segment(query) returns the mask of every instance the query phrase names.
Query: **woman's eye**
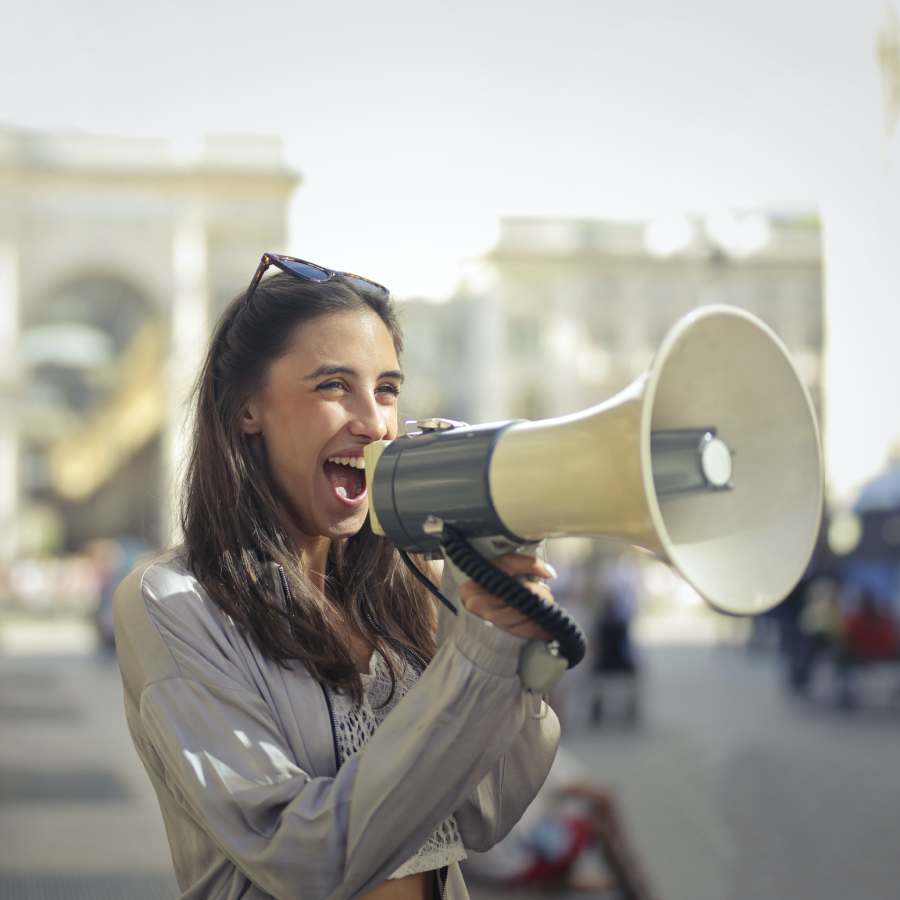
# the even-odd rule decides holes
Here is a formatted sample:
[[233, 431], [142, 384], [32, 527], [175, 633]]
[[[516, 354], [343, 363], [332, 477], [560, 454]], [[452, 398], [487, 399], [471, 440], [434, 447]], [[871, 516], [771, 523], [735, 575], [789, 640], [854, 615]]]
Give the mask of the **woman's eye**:
[[[349, 391], [348, 385], [342, 381], [338, 380], [333, 380], [318, 385], [316, 390], [325, 391]], [[399, 396], [400, 390], [399, 386], [389, 383], [385, 383], [376, 387], [376, 393], [395, 397]]]

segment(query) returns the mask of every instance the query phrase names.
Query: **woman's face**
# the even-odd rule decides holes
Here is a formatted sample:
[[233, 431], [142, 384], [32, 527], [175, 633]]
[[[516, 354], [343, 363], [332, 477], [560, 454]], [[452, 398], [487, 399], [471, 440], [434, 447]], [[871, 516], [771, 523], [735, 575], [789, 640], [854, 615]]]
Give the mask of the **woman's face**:
[[244, 433], [262, 435], [271, 473], [290, 510], [292, 521], [303, 535], [346, 539], [362, 527], [368, 508], [362, 455], [364, 446], [376, 440], [396, 438], [398, 426], [397, 402], [402, 376], [391, 335], [379, 316], [369, 309], [320, 316], [297, 327], [286, 353], [271, 364], [265, 384], [250, 400], [241, 422]]

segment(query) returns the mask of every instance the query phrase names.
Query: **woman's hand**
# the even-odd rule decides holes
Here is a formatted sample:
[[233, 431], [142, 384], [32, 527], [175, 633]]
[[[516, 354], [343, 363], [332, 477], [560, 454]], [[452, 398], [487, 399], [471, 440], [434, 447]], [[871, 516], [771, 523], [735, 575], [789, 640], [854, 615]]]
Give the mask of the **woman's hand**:
[[[514, 608], [470, 579], [459, 588], [460, 600], [468, 611], [490, 622], [495, 626], [519, 637], [543, 640], [551, 640], [551, 635]], [[492, 559], [491, 563], [512, 577], [525, 576], [541, 579], [555, 578], [557, 573], [547, 564], [533, 556], [511, 553]], [[523, 585], [546, 601], [552, 603], [554, 599], [548, 587], [542, 581], [522, 581]]]

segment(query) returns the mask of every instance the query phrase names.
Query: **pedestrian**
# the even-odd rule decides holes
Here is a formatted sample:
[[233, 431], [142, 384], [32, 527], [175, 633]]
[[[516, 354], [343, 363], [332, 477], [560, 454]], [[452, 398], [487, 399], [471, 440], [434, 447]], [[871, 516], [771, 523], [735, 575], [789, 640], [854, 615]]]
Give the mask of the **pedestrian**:
[[861, 668], [878, 663], [896, 663], [900, 657], [900, 640], [895, 619], [887, 610], [887, 604], [868, 589], [860, 588], [857, 600], [842, 620], [837, 658], [838, 691], [837, 698], [838, 705], [845, 709], [853, 709], [858, 705], [857, 680]]
[[599, 604], [594, 631], [595, 652], [594, 659], [595, 684], [591, 712], [591, 722], [598, 726], [606, 713], [607, 699], [612, 683], [618, 684], [624, 695], [624, 720], [634, 726], [640, 719], [641, 670], [631, 635], [631, 625], [637, 611], [640, 577], [636, 564], [624, 553], [606, 565], [600, 577]]
[[796, 636], [790, 645], [793, 649], [788, 661], [789, 684], [792, 689], [801, 694], [809, 690], [817, 667], [822, 658], [835, 651], [839, 653], [843, 638], [843, 626], [840, 609], [841, 586], [837, 579], [829, 575], [813, 575], [800, 581], [803, 588], [798, 587], [792, 594], [801, 591], [802, 605], [799, 614], [793, 616]]
[[[549, 636], [471, 581], [461, 586], [458, 615], [443, 611], [404, 565], [394, 547], [369, 528], [363, 450], [369, 442], [397, 437], [402, 337], [387, 289], [366, 279], [272, 253], [264, 254], [249, 287], [226, 308], [216, 327], [197, 383], [195, 419], [182, 499], [183, 544], [128, 576], [115, 597], [116, 637], [130, 733], [158, 797], [183, 898], [374, 898], [388, 900], [468, 897], [458, 864], [468, 850], [486, 850], [505, 835], [531, 801], [550, 768], [558, 742], [558, 720], [544, 702], [524, 690], [517, 675], [519, 652], [526, 640]], [[552, 600], [543, 580], [552, 574], [540, 560], [511, 553], [495, 562], [510, 575], [535, 577], [530, 588]], [[430, 579], [439, 579], [439, 565], [412, 558]], [[271, 264], [283, 271], [262, 281]]]

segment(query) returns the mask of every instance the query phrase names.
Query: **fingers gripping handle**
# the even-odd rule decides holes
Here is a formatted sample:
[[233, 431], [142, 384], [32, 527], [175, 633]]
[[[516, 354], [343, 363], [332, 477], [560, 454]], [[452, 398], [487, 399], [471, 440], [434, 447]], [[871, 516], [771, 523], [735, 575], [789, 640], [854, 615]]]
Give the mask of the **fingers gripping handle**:
[[542, 600], [514, 579], [490, 564], [488, 560], [510, 552], [539, 556], [544, 542], [534, 542], [520, 546], [502, 537], [489, 537], [468, 540], [453, 529], [445, 526], [442, 545], [448, 569], [456, 584], [460, 585], [470, 578], [538, 623], [553, 635], [555, 640], [551, 642], [531, 640], [521, 650], [518, 669], [521, 681], [527, 690], [540, 694], [546, 694], [558, 680], [566, 669], [575, 665], [583, 658], [585, 650], [584, 636], [579, 627], [562, 609]]
[[[542, 559], [545, 545], [544, 541], [532, 542], [525, 544], [516, 544], [501, 535], [492, 537], [476, 538], [469, 537], [465, 539], [471, 549], [485, 560], [489, 561], [507, 553], [516, 553]], [[447, 566], [457, 586], [470, 579], [479, 581], [471, 575], [464, 572], [457, 566], [444, 545], [442, 548]]]

